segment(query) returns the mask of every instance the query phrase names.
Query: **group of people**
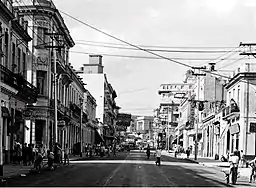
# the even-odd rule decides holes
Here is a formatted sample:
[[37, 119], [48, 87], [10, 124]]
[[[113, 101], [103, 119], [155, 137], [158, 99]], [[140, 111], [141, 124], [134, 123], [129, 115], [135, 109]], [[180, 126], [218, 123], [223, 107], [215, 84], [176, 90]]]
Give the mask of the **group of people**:
[[86, 157], [90, 157], [90, 159], [93, 155], [94, 153], [94, 156], [99, 156], [101, 157], [106, 156], [110, 157], [111, 152], [115, 158], [116, 154], [116, 145], [114, 144], [110, 144], [106, 146], [102, 143], [101, 144], [95, 145], [86, 144], [85, 149], [85, 151]]
[[34, 160], [35, 154], [34, 145], [32, 144], [27, 145], [27, 143], [26, 143], [22, 146], [23, 145], [18, 142], [15, 142], [14, 145], [14, 147], [12, 155], [12, 163], [15, 165], [22, 165], [26, 166], [28, 165], [32, 165]]
[[[228, 160], [230, 163], [230, 172], [232, 168], [236, 168], [238, 171], [239, 165], [242, 168], [245, 164], [246, 163], [245, 158], [243, 152], [243, 150], [240, 151], [236, 150], [234, 152], [230, 154]], [[254, 159], [248, 162], [250, 170], [249, 181], [249, 183], [251, 183], [253, 179], [255, 182], [256, 174], [256, 156]]]
[[[155, 154], [156, 159], [155, 164], [159, 166], [161, 165], [161, 154], [162, 150], [161, 147], [156, 147]], [[151, 158], [150, 157], [150, 146], [148, 145], [146, 149], [147, 159]]]

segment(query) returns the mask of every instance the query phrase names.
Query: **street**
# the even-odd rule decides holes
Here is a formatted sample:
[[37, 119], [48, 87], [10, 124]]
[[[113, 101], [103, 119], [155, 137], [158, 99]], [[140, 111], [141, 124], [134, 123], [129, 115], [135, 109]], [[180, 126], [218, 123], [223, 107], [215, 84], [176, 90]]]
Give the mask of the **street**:
[[[224, 182], [224, 175], [219, 169], [213, 168], [206, 168], [194, 163], [192, 163], [183, 159], [178, 159], [165, 156], [162, 156], [162, 166], [155, 166], [153, 153], [150, 160], [146, 159], [145, 152], [132, 151], [129, 153], [118, 153], [117, 158], [109, 157], [82, 160], [72, 161], [70, 166], [62, 166], [53, 171], [44, 171], [40, 174], [32, 174], [25, 177], [18, 177], [8, 180], [7, 186], [9, 187], [16, 186], [14, 187], [37, 186], [97, 186], [101, 187], [108, 186], [112, 187], [115, 186], [121, 187], [123, 186], [128, 187], [140, 186], [145, 187], [168, 186], [183, 186], [218, 187], [227, 186]], [[238, 186], [250, 185], [245, 182], [238, 181]]]

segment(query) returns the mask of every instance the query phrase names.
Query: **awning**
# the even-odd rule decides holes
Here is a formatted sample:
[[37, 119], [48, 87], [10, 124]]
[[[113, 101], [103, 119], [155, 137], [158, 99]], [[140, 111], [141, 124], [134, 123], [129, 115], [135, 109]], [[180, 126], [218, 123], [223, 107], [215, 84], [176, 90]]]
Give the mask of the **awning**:
[[1, 107], [2, 113], [2, 117], [5, 117], [10, 118], [10, 114], [8, 108], [4, 107]]
[[104, 142], [104, 140], [102, 136], [101, 136], [97, 130], [95, 130], [95, 144], [101, 144], [99, 143]]
[[240, 127], [238, 123], [237, 123], [233, 125], [231, 125], [229, 129], [230, 129], [230, 134], [232, 135], [240, 132]]

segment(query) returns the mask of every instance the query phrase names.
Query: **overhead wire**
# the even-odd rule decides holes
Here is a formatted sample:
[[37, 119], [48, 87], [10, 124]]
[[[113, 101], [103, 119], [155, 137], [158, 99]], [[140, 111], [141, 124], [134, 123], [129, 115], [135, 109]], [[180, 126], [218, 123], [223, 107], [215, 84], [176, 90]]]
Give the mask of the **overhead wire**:
[[[193, 47], [177, 46], [178, 47], [170, 46], [166, 46], [150, 45], [146, 45], [136, 44], [136, 45], [141, 47], [156, 48], [165, 48], [170, 49], [174, 48], [179, 49], [185, 48], [183, 49], [205, 49], [203, 48], [210, 49], [223, 49], [238, 48], [236, 47], [208, 47], [202, 46], [204, 47], [199, 47], [191, 46]], [[126, 44], [116, 43], [106, 42], [102, 42], [86, 40], [81, 40], [77, 39], [76, 41], [91, 43], [102, 44], [118, 45], [121, 46], [129, 46]]]
[[[61, 10], [58, 11], [65, 15], [90, 28], [101, 33], [114, 39], [121, 42], [133, 47], [142, 50], [140, 51], [144, 51], [150, 54], [161, 58], [172, 62], [177, 64], [182, 65], [189, 68], [193, 68], [193, 67], [189, 65], [176, 60], [174, 60], [172, 59], [159, 54], [140, 47], [130, 43], [112, 35], [105, 32], [83, 21]], [[205, 70], [202, 70], [202, 71], [216, 76], [220, 76], [224, 78], [228, 78], [229, 79], [230, 77]]]
[[[171, 50], [159, 49], [155, 49], [145, 48], [145, 50], [152, 51], [170, 53], [226, 53], [231, 51], [227, 51], [221, 50], [223, 51], [219, 51], [213, 50], [215, 51], [206, 50], [208, 51], [204, 50]], [[139, 50], [141, 49], [135, 48], [125, 47], [121, 47], [108, 45], [92, 44], [77, 42], [75, 43], [77, 44], [91, 46], [101, 47], [108, 48], [112, 48], [124, 50]], [[241, 51], [236, 51], [239, 52]]]
[[[162, 58], [158, 57], [143, 56], [129, 55], [110, 54], [98, 52], [99, 53], [91, 52], [79, 51], [75, 51], [71, 50], [70, 53], [74, 53], [90, 55], [90, 54], [92, 55], [96, 55], [100, 54], [104, 56], [116, 57], [131, 58], [146, 59], [157, 60], [155, 59], [159, 60], [163, 60]], [[214, 59], [204, 58], [191, 58], [187, 57], [189, 58], [176, 57], [172, 57], [172, 59], [179, 60], [197, 61], [201, 61], [212, 60]], [[225, 60], [238, 60], [236, 59], [222, 59]]]

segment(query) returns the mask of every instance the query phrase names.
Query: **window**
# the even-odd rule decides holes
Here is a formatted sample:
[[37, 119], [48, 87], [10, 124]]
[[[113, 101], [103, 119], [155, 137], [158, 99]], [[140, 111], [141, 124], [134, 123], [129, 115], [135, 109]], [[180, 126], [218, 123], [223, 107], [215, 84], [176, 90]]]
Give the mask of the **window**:
[[47, 30], [46, 28], [38, 27], [37, 30], [37, 48], [39, 44], [40, 45], [41, 45], [47, 42], [46, 39], [46, 35], [44, 34], [48, 31]]
[[26, 57], [27, 57], [25, 52], [23, 52], [22, 61], [22, 67], [23, 75], [26, 76]]
[[21, 50], [22, 49], [18, 48], [17, 61], [17, 65], [18, 73], [21, 73]]
[[6, 30], [5, 33], [4, 42], [5, 56], [5, 67], [8, 67], [8, 54], [9, 56], [8, 50], [9, 42], [8, 44], [9, 39], [8, 41], [9, 37], [8, 30]]
[[235, 100], [235, 89], [233, 89], [233, 97]]
[[229, 97], [228, 99], [230, 102], [231, 98], [231, 92], [230, 90], [229, 94], [228, 98]]
[[37, 71], [37, 87], [39, 94], [44, 95], [46, 94], [46, 71]]
[[12, 72], [15, 72], [15, 69], [17, 65], [15, 63], [15, 52], [16, 48], [15, 47], [15, 43], [12, 43], [12, 66], [11, 64], [12, 68]]
[[[3, 45], [2, 47], [3, 43], [4, 42], [2, 42], [4, 37], [1, 37], [0, 40], [0, 64], [3, 65], [2, 63], [3, 61], [3, 55], [4, 57], [3, 50]], [[0, 21], [0, 37], [2, 34], [2, 24]]]

